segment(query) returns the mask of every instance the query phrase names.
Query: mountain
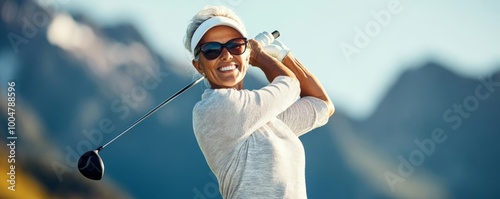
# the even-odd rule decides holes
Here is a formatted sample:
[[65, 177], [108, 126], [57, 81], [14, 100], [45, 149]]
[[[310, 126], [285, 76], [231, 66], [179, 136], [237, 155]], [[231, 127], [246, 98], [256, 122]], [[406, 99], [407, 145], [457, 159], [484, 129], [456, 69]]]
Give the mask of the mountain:
[[[492, 198], [497, 196], [494, 188], [499, 186], [495, 179], [500, 176], [496, 174], [495, 170], [500, 164], [499, 153], [500, 149], [494, 141], [500, 139], [500, 103], [500, 71], [484, 77], [471, 78], [463, 77], [448, 70], [443, 65], [431, 61], [417, 69], [408, 71], [402, 74], [386, 95], [372, 116], [363, 121], [356, 122], [352, 125], [356, 135], [369, 142], [370, 146], [375, 148], [381, 153], [388, 157], [389, 165], [385, 169], [394, 173], [399, 173], [397, 169], [404, 162], [400, 158], [405, 159], [414, 169], [410, 176], [406, 178], [407, 182], [395, 184], [396, 190], [415, 189], [407, 184], [420, 182], [441, 189], [433, 191], [445, 198]], [[380, 181], [385, 181], [383, 174], [378, 176]]]
[[[114, 137], [155, 106], [195, 79], [195, 74], [172, 58], [164, 58], [154, 51], [133, 24], [125, 23], [102, 27], [87, 19], [84, 14], [70, 14], [46, 10], [30, 0], [17, 1], [0, 1], [3, 8], [1, 34], [7, 36], [1, 44], [0, 59], [3, 82], [16, 80], [17, 112], [19, 143], [16, 170], [19, 190], [14, 193], [2, 188], [0, 195], [12, 198], [220, 198], [216, 182], [198, 146], [192, 130], [191, 110], [206, 87], [198, 85], [183, 94], [100, 152], [105, 164], [105, 173], [103, 181], [94, 181], [84, 178], [75, 168], [76, 161], [82, 153], [100, 146]], [[404, 72], [386, 94], [373, 115], [364, 120], [351, 119], [339, 106], [328, 124], [301, 137], [306, 151], [306, 178], [309, 198], [491, 198], [495, 196], [499, 150], [494, 141], [499, 139], [500, 89], [500, 72], [475, 79], [458, 75], [450, 71], [441, 63], [430, 61], [420, 67]], [[245, 80], [246, 88], [258, 88], [265, 84], [250, 73]], [[1, 87], [1, 110], [6, 112], [5, 87]], [[7, 121], [7, 115], [1, 114], [0, 120]], [[0, 123], [1, 129], [7, 129], [6, 123]], [[2, 158], [9, 152], [2, 148]], [[9, 165], [3, 160], [1, 169]], [[47, 16], [47, 22], [43, 23], [43, 16]]]

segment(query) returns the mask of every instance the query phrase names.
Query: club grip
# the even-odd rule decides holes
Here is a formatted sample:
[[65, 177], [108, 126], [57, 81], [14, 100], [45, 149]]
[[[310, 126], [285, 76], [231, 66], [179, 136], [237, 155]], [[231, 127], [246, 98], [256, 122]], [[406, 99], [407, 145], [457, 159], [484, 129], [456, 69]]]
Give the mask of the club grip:
[[271, 33], [275, 39], [279, 37], [280, 36], [280, 32], [277, 30], [276, 30]]

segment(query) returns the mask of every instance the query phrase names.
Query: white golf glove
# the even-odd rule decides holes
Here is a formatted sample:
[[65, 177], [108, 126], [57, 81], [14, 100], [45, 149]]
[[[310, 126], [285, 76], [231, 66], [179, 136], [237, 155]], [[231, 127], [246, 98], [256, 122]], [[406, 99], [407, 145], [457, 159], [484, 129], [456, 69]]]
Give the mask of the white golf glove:
[[258, 34], [254, 39], [257, 41], [264, 47], [270, 44], [274, 41], [274, 38], [271, 33], [270, 33], [266, 31], [263, 32]]
[[281, 42], [273, 37], [271, 33], [264, 31], [266, 32], [259, 33], [255, 38], [255, 40], [259, 42], [263, 47], [265, 52], [267, 53], [278, 60], [278, 61], [282, 62], [285, 57], [290, 51], [291, 50], [287, 47]]

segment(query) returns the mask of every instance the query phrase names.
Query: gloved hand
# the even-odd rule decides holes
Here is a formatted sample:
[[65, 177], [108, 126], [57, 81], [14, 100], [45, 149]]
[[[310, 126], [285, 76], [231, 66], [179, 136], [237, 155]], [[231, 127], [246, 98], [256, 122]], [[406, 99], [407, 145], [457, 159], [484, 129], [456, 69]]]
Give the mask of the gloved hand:
[[259, 33], [255, 38], [255, 40], [259, 42], [263, 47], [265, 52], [278, 60], [278, 61], [282, 62], [285, 57], [290, 51], [291, 50], [287, 47], [281, 42], [273, 37], [271, 33], [270, 33], [266, 31], [265, 32]]
[[283, 43], [278, 40], [274, 40], [272, 43], [264, 47], [265, 52], [277, 59], [278, 61], [282, 62], [285, 57], [290, 51], [290, 49], [283, 44]]

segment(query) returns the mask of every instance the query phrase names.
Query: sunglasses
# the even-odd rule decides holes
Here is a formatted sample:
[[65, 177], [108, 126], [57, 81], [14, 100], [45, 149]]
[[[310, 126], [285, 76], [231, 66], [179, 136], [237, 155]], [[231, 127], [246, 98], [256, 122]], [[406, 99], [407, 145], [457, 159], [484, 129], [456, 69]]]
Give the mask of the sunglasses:
[[237, 38], [229, 40], [226, 44], [222, 44], [218, 42], [210, 42], [204, 43], [198, 46], [195, 50], [195, 56], [197, 57], [200, 52], [202, 53], [204, 57], [208, 60], [213, 60], [217, 58], [222, 54], [223, 48], [226, 48], [231, 54], [235, 55], [239, 55], [243, 54], [246, 50], [248, 42], [246, 38]]

